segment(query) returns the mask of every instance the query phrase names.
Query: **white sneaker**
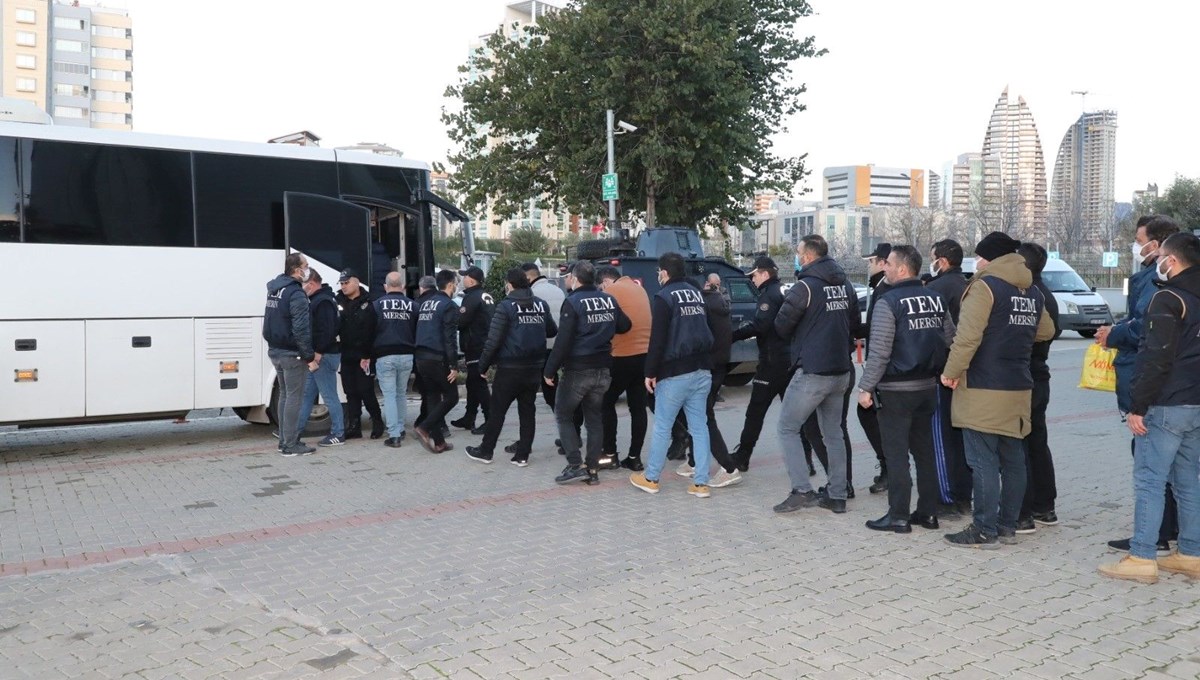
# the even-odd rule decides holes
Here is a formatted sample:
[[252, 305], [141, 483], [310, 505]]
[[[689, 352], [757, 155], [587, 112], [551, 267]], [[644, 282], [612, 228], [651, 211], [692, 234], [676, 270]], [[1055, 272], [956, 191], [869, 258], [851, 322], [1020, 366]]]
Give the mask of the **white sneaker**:
[[683, 477], [692, 477], [694, 474], [694, 467], [685, 460], [685, 461], [676, 468], [676, 474]]
[[711, 475], [707, 486], [714, 488], [721, 488], [739, 484], [742, 480], [741, 473], [736, 469], [731, 473], [726, 471], [722, 468], [718, 467], [716, 473]]

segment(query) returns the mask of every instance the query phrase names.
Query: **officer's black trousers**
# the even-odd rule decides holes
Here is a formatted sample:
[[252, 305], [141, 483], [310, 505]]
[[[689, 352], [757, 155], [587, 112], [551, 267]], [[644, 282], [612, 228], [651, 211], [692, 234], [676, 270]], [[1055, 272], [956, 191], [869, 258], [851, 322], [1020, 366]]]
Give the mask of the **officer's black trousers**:
[[490, 413], [487, 417], [484, 435], [480, 448], [482, 454], [488, 457], [492, 456], [509, 409], [513, 401], [517, 402], [520, 432], [515, 459], [528, 459], [535, 434], [535, 404], [539, 386], [543, 383], [541, 366], [518, 367], [499, 366], [496, 370], [490, 397]]
[[645, 354], [623, 357], [614, 357], [611, 369], [611, 380], [610, 385], [604, 396], [602, 408], [604, 436], [602, 450], [604, 454], [613, 454], [617, 452], [616, 437], [618, 429], [616, 403], [622, 393], [626, 393], [626, 401], [629, 413], [630, 435], [630, 445], [628, 451], [628, 457], [639, 459], [644, 442], [648, 424], [644, 369]]
[[478, 357], [467, 359], [466, 364], [467, 375], [466, 380], [466, 401], [464, 419], [468, 424], [475, 424], [478, 411], [482, 411], [484, 421], [488, 419], [490, 411], [490, 396], [488, 383], [478, 370]]
[[881, 476], [887, 477], [887, 461], [885, 457], [881, 439], [880, 427], [875, 409], [856, 406], [858, 420], [879, 463]]
[[381, 427], [383, 422], [381, 411], [375, 391], [375, 377], [362, 370], [357, 359], [346, 361], [344, 353], [340, 369], [343, 389], [346, 396], [346, 432], [361, 432], [361, 414], [364, 407], [370, 416], [374, 426]]
[[421, 378], [422, 394], [423, 399], [428, 406], [428, 411], [415, 426], [425, 430], [440, 447], [444, 442], [445, 416], [458, 403], [459, 397], [457, 383], [448, 381], [450, 368], [443, 360], [434, 360], [420, 359], [415, 362], [415, 367]]
[[1046, 415], [1050, 394], [1050, 386], [1048, 381], [1034, 380], [1031, 402], [1031, 432], [1024, 440], [1028, 481], [1022, 507], [1020, 518], [1028, 518], [1034, 513], [1045, 513], [1055, 510], [1056, 490], [1055, 472], [1051, 452], [1049, 448]]
[[766, 414], [773, 400], [778, 399], [782, 402], [784, 393], [791, 378], [791, 372], [785, 367], [768, 365], [761, 362], [752, 383], [752, 389], [738, 446], [738, 456], [743, 464], [748, 463], [761, 432]]
[[889, 515], [893, 520], [910, 519], [912, 481], [909, 470], [910, 451], [916, 468], [918, 493], [917, 512], [929, 516], [937, 515], [938, 492], [937, 471], [934, 460], [933, 435], [930, 425], [937, 404], [936, 387], [931, 385], [926, 389], [915, 391], [882, 391], [880, 396], [881, 406], [877, 412], [887, 464]]

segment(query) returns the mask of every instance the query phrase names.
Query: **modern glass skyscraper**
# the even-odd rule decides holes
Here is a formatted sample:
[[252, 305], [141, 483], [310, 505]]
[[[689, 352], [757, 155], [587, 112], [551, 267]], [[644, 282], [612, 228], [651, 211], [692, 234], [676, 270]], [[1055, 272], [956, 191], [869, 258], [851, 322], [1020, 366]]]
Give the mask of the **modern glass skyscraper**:
[[998, 230], [1005, 231], [1018, 238], [1033, 239], [1045, 243], [1048, 231], [1047, 179], [1043, 153], [1034, 118], [1023, 97], [1018, 97], [1016, 102], [1010, 101], [1007, 86], [995, 104], [983, 143], [982, 154], [985, 159], [995, 159], [999, 166], [1000, 176], [1000, 193], [997, 205], [988, 205], [987, 209], [995, 218], [986, 221], [1000, 226]]
[[1115, 142], [1118, 116], [1114, 110], [1084, 112], [1066, 131], [1058, 150], [1051, 185], [1050, 201], [1054, 230], [1068, 242], [1068, 247], [1076, 247], [1095, 242], [1110, 231], [1109, 226], [1114, 217], [1115, 193]]

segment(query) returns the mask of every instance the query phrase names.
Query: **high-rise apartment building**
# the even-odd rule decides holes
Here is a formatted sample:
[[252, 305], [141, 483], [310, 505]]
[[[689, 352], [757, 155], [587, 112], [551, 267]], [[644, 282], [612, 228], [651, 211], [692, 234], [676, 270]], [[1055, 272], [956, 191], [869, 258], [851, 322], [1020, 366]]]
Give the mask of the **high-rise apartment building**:
[[1010, 102], [1007, 86], [995, 104], [984, 139], [982, 150], [983, 158], [995, 157], [1000, 167], [1000, 189], [999, 206], [987, 206], [999, 215], [999, 230], [1011, 232], [1013, 236], [1045, 240], [1048, 214], [1047, 185], [1044, 157], [1034, 118], [1023, 97], [1018, 97], [1016, 102]]
[[999, 159], [995, 156], [984, 157], [982, 153], [972, 152], [960, 155], [947, 172], [950, 178], [948, 196], [950, 212], [964, 219], [967, 227], [967, 235], [972, 241], [986, 233], [1000, 228], [1000, 215], [1001, 179]]
[[871, 165], [827, 167], [823, 172], [823, 201], [826, 208], [901, 206], [925, 207], [925, 170], [912, 168], [888, 168]]
[[1050, 198], [1053, 224], [1058, 237], [1066, 236], [1077, 245], [1094, 242], [1104, 234], [1114, 218], [1115, 192], [1115, 150], [1117, 115], [1115, 111], [1106, 110], [1082, 114], [1067, 130], [1059, 147], [1052, 178]]
[[938, 209], [945, 207], [946, 200], [941, 175], [931, 170], [928, 174], [928, 207]]
[[133, 100], [132, 23], [127, 10], [70, 2], [39, 0], [0, 0], [0, 96], [30, 101], [51, 115], [56, 124], [111, 129], [132, 129]]

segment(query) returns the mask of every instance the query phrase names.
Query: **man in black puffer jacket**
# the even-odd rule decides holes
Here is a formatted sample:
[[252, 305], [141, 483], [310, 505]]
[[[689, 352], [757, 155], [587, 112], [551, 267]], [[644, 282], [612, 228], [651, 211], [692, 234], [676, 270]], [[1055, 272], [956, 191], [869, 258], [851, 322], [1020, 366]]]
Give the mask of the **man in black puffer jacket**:
[[317, 367], [309, 372], [298, 420], [298, 433], [304, 431], [318, 393], [329, 410], [331, 422], [330, 434], [320, 441], [318, 445], [324, 447], [344, 444], [344, 415], [337, 389], [337, 373], [341, 363], [341, 352], [339, 340], [340, 319], [337, 304], [331, 287], [323, 283], [319, 272], [313, 269], [309, 278], [302, 286], [309, 297], [312, 326], [312, 341]]

